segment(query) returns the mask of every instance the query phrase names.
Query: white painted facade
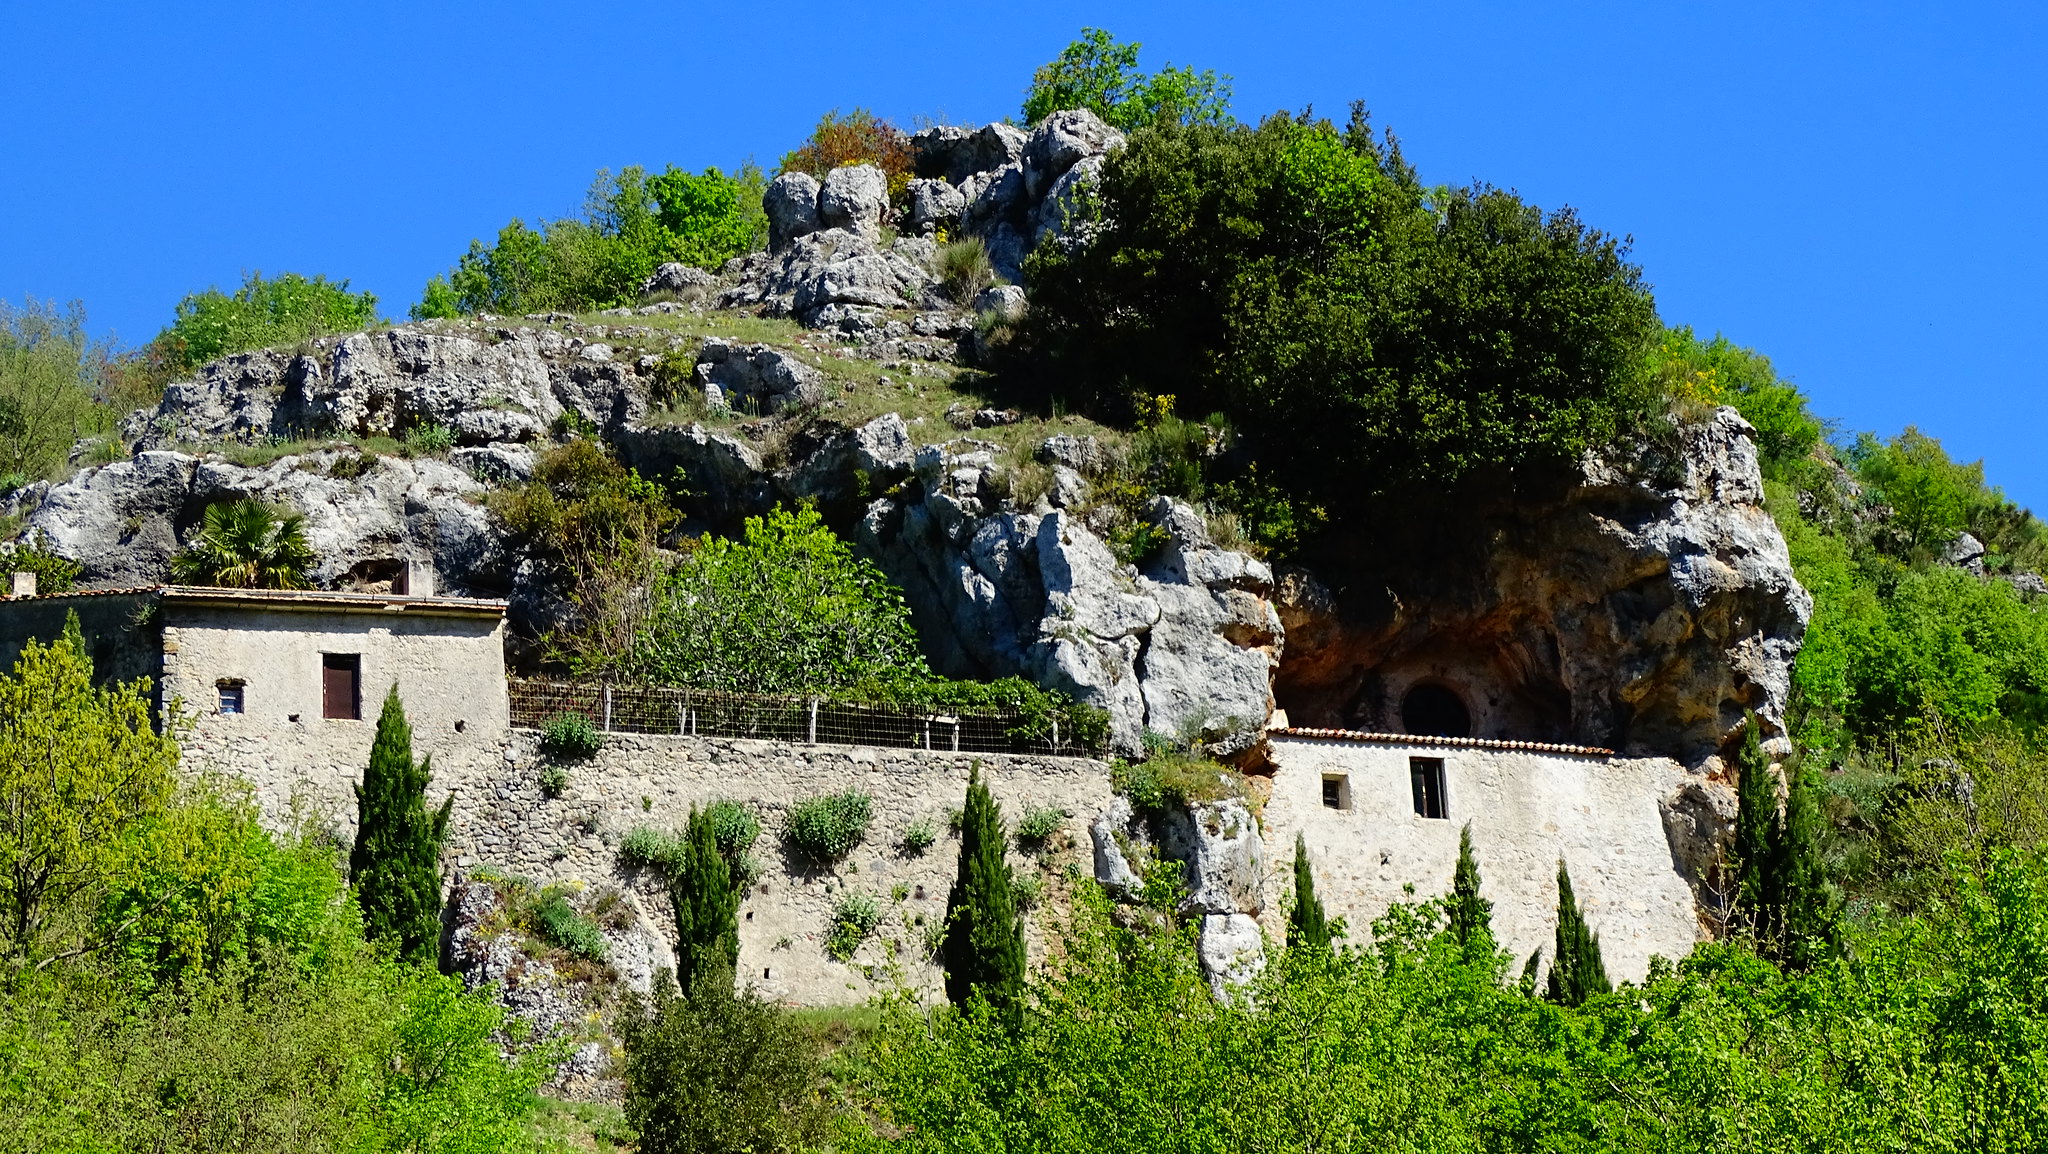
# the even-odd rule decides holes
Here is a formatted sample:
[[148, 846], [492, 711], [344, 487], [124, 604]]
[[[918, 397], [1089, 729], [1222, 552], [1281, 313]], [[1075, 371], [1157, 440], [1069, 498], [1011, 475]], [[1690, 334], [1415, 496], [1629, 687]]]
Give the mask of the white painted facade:
[[[1318, 892], [1330, 915], [1346, 917], [1356, 942], [1393, 902], [1433, 897], [1449, 891], [1462, 829], [1468, 822], [1496, 935], [1519, 962], [1541, 946], [1547, 967], [1554, 935], [1557, 861], [1566, 861], [1580, 906], [1600, 939], [1611, 978], [1641, 980], [1653, 955], [1682, 958], [1702, 936], [1692, 893], [1666, 842], [1660, 804], [1691, 777], [1673, 760], [1616, 758], [1597, 751], [1509, 742], [1353, 734], [1326, 736], [1278, 729], [1270, 734], [1275, 768], [1262, 816], [1271, 877], [1263, 922], [1276, 937], [1284, 933], [1283, 897], [1290, 892], [1295, 835], [1303, 834], [1314, 869]], [[1442, 761], [1445, 817], [1420, 817], [1412, 785], [1413, 760]], [[1336, 806], [1325, 804], [1325, 779], [1335, 783]]]

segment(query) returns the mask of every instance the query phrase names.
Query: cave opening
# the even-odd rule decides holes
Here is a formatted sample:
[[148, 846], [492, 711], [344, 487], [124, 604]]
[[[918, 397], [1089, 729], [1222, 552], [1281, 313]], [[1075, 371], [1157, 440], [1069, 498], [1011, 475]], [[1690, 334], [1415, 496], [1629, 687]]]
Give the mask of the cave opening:
[[1404, 696], [1401, 712], [1403, 726], [1406, 732], [1414, 735], [1459, 738], [1469, 737], [1471, 732], [1471, 716], [1464, 702], [1454, 691], [1440, 684], [1426, 682], [1415, 686]]

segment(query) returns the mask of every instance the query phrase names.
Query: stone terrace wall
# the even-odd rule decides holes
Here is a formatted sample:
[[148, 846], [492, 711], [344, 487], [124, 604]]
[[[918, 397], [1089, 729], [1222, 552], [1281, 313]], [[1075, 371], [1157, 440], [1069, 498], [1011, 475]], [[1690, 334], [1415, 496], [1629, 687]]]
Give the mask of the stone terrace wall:
[[[1484, 895], [1492, 901], [1494, 933], [1519, 962], [1541, 946], [1546, 969], [1553, 953], [1557, 861], [1566, 860], [1580, 905], [1600, 939], [1612, 978], [1641, 980], [1653, 953], [1675, 960], [1687, 954], [1701, 935], [1691, 890], [1673, 860], [1658, 805], [1694, 778], [1674, 762], [1400, 742], [1363, 742], [1275, 735], [1272, 793], [1262, 813], [1269, 865], [1266, 929], [1277, 938], [1285, 931], [1280, 895], [1290, 884], [1295, 833], [1304, 834], [1327, 913], [1349, 919], [1353, 941], [1362, 941], [1369, 923], [1413, 885], [1417, 899], [1448, 893], [1458, 853], [1460, 829], [1469, 821]], [[1425, 819], [1413, 812], [1409, 757], [1443, 759], [1449, 819]], [[1348, 778], [1349, 810], [1325, 808], [1321, 790], [1325, 774]]]
[[[569, 781], [559, 797], [547, 798], [539, 782], [547, 764], [534, 731], [514, 730], [499, 743], [458, 746], [436, 735], [427, 745], [435, 754], [430, 803], [455, 793], [446, 866], [450, 881], [483, 867], [543, 881], [619, 888], [639, 915], [640, 931], [613, 936], [614, 961], [628, 981], [641, 985], [655, 967], [672, 964], [673, 922], [662, 879], [656, 870], [624, 867], [617, 845], [634, 826], [681, 829], [691, 808], [727, 798], [748, 804], [764, 826], [754, 851], [764, 871], [740, 908], [741, 975], [772, 999], [804, 1004], [852, 1004], [901, 984], [928, 996], [939, 994], [942, 974], [923, 954], [925, 929], [942, 919], [959, 849], [947, 819], [963, 802], [970, 765], [976, 761], [1011, 825], [1028, 809], [1055, 808], [1066, 814], [1062, 830], [1039, 855], [1010, 852], [1018, 873], [1043, 872], [1048, 909], [1075, 877], [1068, 864], [1085, 862], [1087, 823], [1111, 796], [1107, 765], [1093, 760], [671, 736], [606, 734], [602, 751], [588, 760], [563, 762]], [[355, 810], [350, 786], [359, 777], [372, 724], [323, 723], [303, 732], [256, 732], [232, 719], [203, 719], [187, 748], [187, 765], [210, 764], [250, 779], [271, 820], [283, 820], [294, 804], [340, 837], [353, 839]], [[874, 818], [864, 842], [833, 871], [815, 871], [783, 851], [780, 834], [786, 809], [801, 799], [848, 789], [862, 789], [874, 798]], [[883, 923], [847, 965], [830, 960], [823, 949], [835, 901], [849, 888], [872, 894], [883, 913]], [[920, 818], [932, 822], [939, 840], [921, 855], [907, 856], [899, 847], [903, 833]], [[1029, 939], [1035, 957], [1043, 948], [1035, 925]]]

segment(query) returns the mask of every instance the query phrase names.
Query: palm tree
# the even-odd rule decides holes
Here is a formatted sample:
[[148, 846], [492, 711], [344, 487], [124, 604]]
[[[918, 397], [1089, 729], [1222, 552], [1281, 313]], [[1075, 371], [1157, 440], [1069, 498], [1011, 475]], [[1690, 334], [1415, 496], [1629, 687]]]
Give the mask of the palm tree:
[[281, 512], [257, 500], [243, 499], [207, 508], [200, 532], [172, 563], [173, 578], [182, 583], [238, 588], [309, 589], [306, 571], [316, 557], [304, 537], [303, 516]]

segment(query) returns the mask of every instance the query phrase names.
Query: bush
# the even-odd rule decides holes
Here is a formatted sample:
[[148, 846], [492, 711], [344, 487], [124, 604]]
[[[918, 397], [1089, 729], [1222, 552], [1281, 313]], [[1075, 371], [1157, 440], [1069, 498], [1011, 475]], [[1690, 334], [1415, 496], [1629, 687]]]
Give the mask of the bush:
[[296, 513], [284, 512], [253, 498], [213, 504], [205, 510], [199, 532], [184, 551], [172, 559], [171, 570], [174, 580], [182, 583], [232, 588], [299, 589], [309, 588], [308, 572], [316, 558], [304, 535], [304, 517]]
[[545, 939], [552, 944], [595, 962], [605, 962], [608, 956], [608, 945], [594, 921], [575, 910], [563, 893], [551, 893], [535, 907], [534, 915]]
[[424, 423], [407, 430], [404, 439], [405, 446], [412, 454], [429, 455], [444, 453], [455, 445], [455, 436], [452, 430], [438, 424]]
[[833, 959], [843, 963], [849, 961], [859, 946], [873, 931], [879, 923], [881, 915], [878, 904], [873, 896], [861, 891], [843, 891], [833, 910], [833, 924], [826, 941], [826, 953]]
[[563, 712], [552, 715], [543, 722], [540, 749], [551, 756], [575, 758], [589, 757], [601, 749], [602, 737], [591, 719], [580, 713]]
[[737, 862], [745, 857], [761, 831], [760, 822], [744, 804], [729, 800], [719, 800], [708, 806], [706, 813], [720, 852], [729, 860]]
[[872, 817], [872, 798], [866, 792], [846, 791], [840, 793], [811, 798], [798, 803], [789, 810], [785, 826], [785, 839], [803, 856], [818, 864], [830, 864], [842, 858], [862, 841]]
[[687, 997], [664, 985], [650, 1004], [632, 1007], [618, 1023], [625, 1054], [626, 1115], [637, 1134], [637, 1150], [644, 1154], [705, 1154], [716, 1151], [785, 1151], [811, 1148], [822, 1135], [827, 1114], [820, 1102], [818, 1046], [785, 1011], [748, 991], [737, 994], [714, 983], [702, 983]]
[[901, 204], [915, 167], [909, 136], [886, 119], [876, 117], [866, 109], [858, 108], [842, 117], [835, 108], [823, 116], [805, 144], [782, 158], [782, 172], [802, 171], [821, 181], [835, 168], [867, 162], [877, 167], [885, 175], [891, 204]]
[[962, 307], [970, 305], [980, 292], [996, 284], [997, 278], [984, 241], [978, 237], [968, 237], [939, 247], [935, 263], [936, 271], [944, 291]]
[[907, 856], [921, 856], [936, 842], [937, 836], [934, 824], [928, 818], [920, 818], [911, 824], [904, 833], [899, 846]]
[[1129, 798], [1135, 808], [1141, 811], [1156, 811], [1168, 804], [1201, 804], [1241, 795], [1241, 786], [1235, 774], [1214, 761], [1179, 747], [1163, 743], [1147, 743], [1151, 745], [1147, 760], [1133, 765], [1120, 759], [1111, 762], [1111, 780], [1113, 789]]
[[550, 798], [559, 797], [567, 788], [569, 777], [566, 769], [558, 764], [548, 764], [540, 770], [539, 781], [543, 794]]
[[71, 589], [82, 569], [80, 565], [48, 551], [32, 538], [18, 542], [0, 543], [0, 573], [27, 572], [36, 574], [38, 595], [61, 594]]
[[86, 337], [84, 310], [75, 304], [66, 310], [32, 300], [20, 308], [0, 299], [0, 473], [8, 474], [9, 490], [34, 481], [56, 477], [66, 471], [70, 447], [81, 435], [110, 433], [120, 413], [98, 401], [94, 393], [107, 394], [106, 381], [115, 364], [109, 352]]
[[1027, 848], [1040, 848], [1063, 826], [1067, 814], [1057, 808], [1037, 808], [1026, 811], [1015, 828], [1015, 835], [1019, 844]]
[[682, 840], [671, 833], [643, 826], [634, 827], [621, 841], [618, 852], [621, 859], [631, 866], [650, 866], [669, 871], [676, 869], [682, 860], [684, 849]]
[[1136, 69], [1140, 43], [1119, 43], [1105, 30], [1083, 27], [1081, 37], [1067, 46], [1058, 58], [1036, 70], [1022, 110], [1026, 124], [1035, 124], [1055, 111], [1086, 107], [1110, 124], [1127, 132], [1165, 121], [1189, 124], [1229, 122], [1230, 77], [1168, 65], [1149, 77]]
[[219, 357], [254, 349], [295, 344], [321, 334], [361, 329], [377, 323], [376, 297], [370, 292], [349, 293], [347, 280], [332, 283], [321, 276], [307, 277], [290, 272], [266, 281], [259, 272], [252, 272], [231, 296], [215, 288], [186, 296], [175, 308], [175, 320], [152, 341], [147, 354], [167, 375], [185, 374]]

